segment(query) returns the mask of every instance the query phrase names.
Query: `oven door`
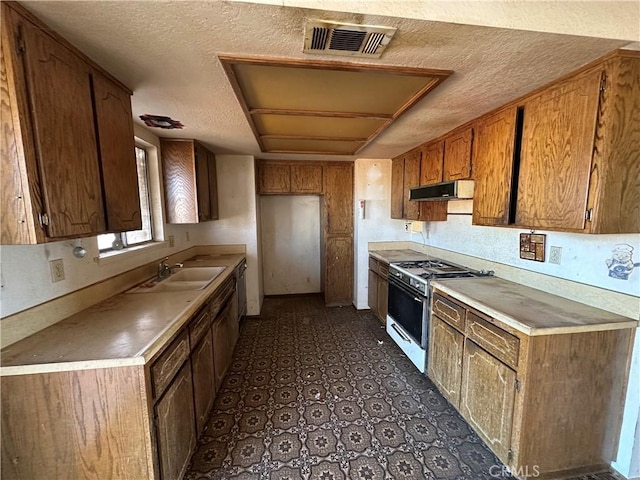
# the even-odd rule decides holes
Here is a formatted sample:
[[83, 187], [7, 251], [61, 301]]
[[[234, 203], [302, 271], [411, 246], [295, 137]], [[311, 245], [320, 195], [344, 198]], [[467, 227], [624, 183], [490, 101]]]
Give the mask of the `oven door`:
[[411, 288], [389, 276], [388, 295], [388, 316], [402, 327], [407, 334], [419, 345], [426, 350], [427, 344], [427, 337], [428, 299], [417, 293]]

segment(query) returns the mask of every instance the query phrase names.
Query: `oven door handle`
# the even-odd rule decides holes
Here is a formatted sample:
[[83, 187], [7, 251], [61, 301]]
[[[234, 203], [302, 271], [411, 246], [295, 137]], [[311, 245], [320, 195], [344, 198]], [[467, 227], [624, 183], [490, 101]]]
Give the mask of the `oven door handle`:
[[408, 343], [411, 343], [410, 339], [408, 339], [405, 335], [398, 327], [395, 323], [392, 323], [391, 326], [395, 331], [402, 339], [403, 340]]

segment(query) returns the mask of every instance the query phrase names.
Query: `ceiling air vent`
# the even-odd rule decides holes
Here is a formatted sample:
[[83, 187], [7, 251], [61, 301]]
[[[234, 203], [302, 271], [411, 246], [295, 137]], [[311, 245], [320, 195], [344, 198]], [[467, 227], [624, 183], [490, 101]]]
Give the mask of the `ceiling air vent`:
[[304, 53], [342, 55], [369, 58], [380, 58], [390, 40], [396, 32], [395, 28], [380, 26], [360, 25], [314, 20], [308, 20], [305, 27]]

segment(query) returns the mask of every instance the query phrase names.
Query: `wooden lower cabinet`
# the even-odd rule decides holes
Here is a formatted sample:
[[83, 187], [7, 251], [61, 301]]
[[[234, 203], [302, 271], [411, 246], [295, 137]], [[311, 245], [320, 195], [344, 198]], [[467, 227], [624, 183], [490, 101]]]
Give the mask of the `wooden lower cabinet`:
[[212, 333], [210, 328], [200, 342], [195, 348], [191, 355], [191, 361], [193, 378], [194, 402], [197, 436], [201, 433], [215, 398], [216, 391], [215, 370], [213, 360], [213, 352]]
[[501, 460], [519, 479], [535, 474], [536, 478], [564, 478], [581, 473], [597, 472], [607, 468], [616, 453], [634, 330], [628, 329], [537, 335], [530, 336], [470, 307], [457, 299], [436, 290], [433, 297], [428, 364], [428, 376]]
[[431, 333], [429, 337], [429, 351], [428, 374], [442, 393], [454, 406], [459, 407], [460, 403], [460, 390], [462, 379], [462, 364], [464, 341], [465, 336], [436, 316], [432, 316], [431, 325]]
[[186, 469], [196, 441], [196, 433], [194, 419], [194, 409], [192, 375], [190, 363], [186, 362], [173, 382], [154, 408], [156, 423], [156, 430], [158, 454], [160, 473], [162, 480], [176, 480], [181, 478]]
[[237, 316], [234, 313], [233, 302], [229, 301], [212, 325], [213, 350], [214, 354], [215, 378], [215, 387], [218, 391], [225, 375], [231, 363], [234, 349], [236, 343], [239, 335], [239, 328]]
[[462, 375], [460, 407], [463, 415], [486, 442], [498, 457], [504, 461], [509, 461], [509, 454], [513, 421], [516, 373], [491, 355], [467, 339], [465, 343]]
[[382, 323], [386, 324], [388, 296], [388, 265], [370, 256], [369, 261], [368, 303], [369, 307]]
[[324, 290], [325, 302], [327, 306], [351, 305], [353, 297], [353, 236], [346, 236], [344, 237], [330, 237], [325, 240], [326, 258], [324, 284]]

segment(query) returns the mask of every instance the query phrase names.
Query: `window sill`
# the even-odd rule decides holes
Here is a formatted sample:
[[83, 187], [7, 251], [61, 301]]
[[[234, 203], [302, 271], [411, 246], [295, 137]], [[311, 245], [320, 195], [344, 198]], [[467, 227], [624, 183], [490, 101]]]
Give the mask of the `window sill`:
[[129, 247], [121, 250], [112, 250], [100, 253], [96, 260], [99, 265], [106, 265], [120, 261], [124, 258], [129, 258], [134, 257], [148, 253], [148, 252], [168, 246], [168, 242], [162, 241], [155, 241], [141, 245]]

